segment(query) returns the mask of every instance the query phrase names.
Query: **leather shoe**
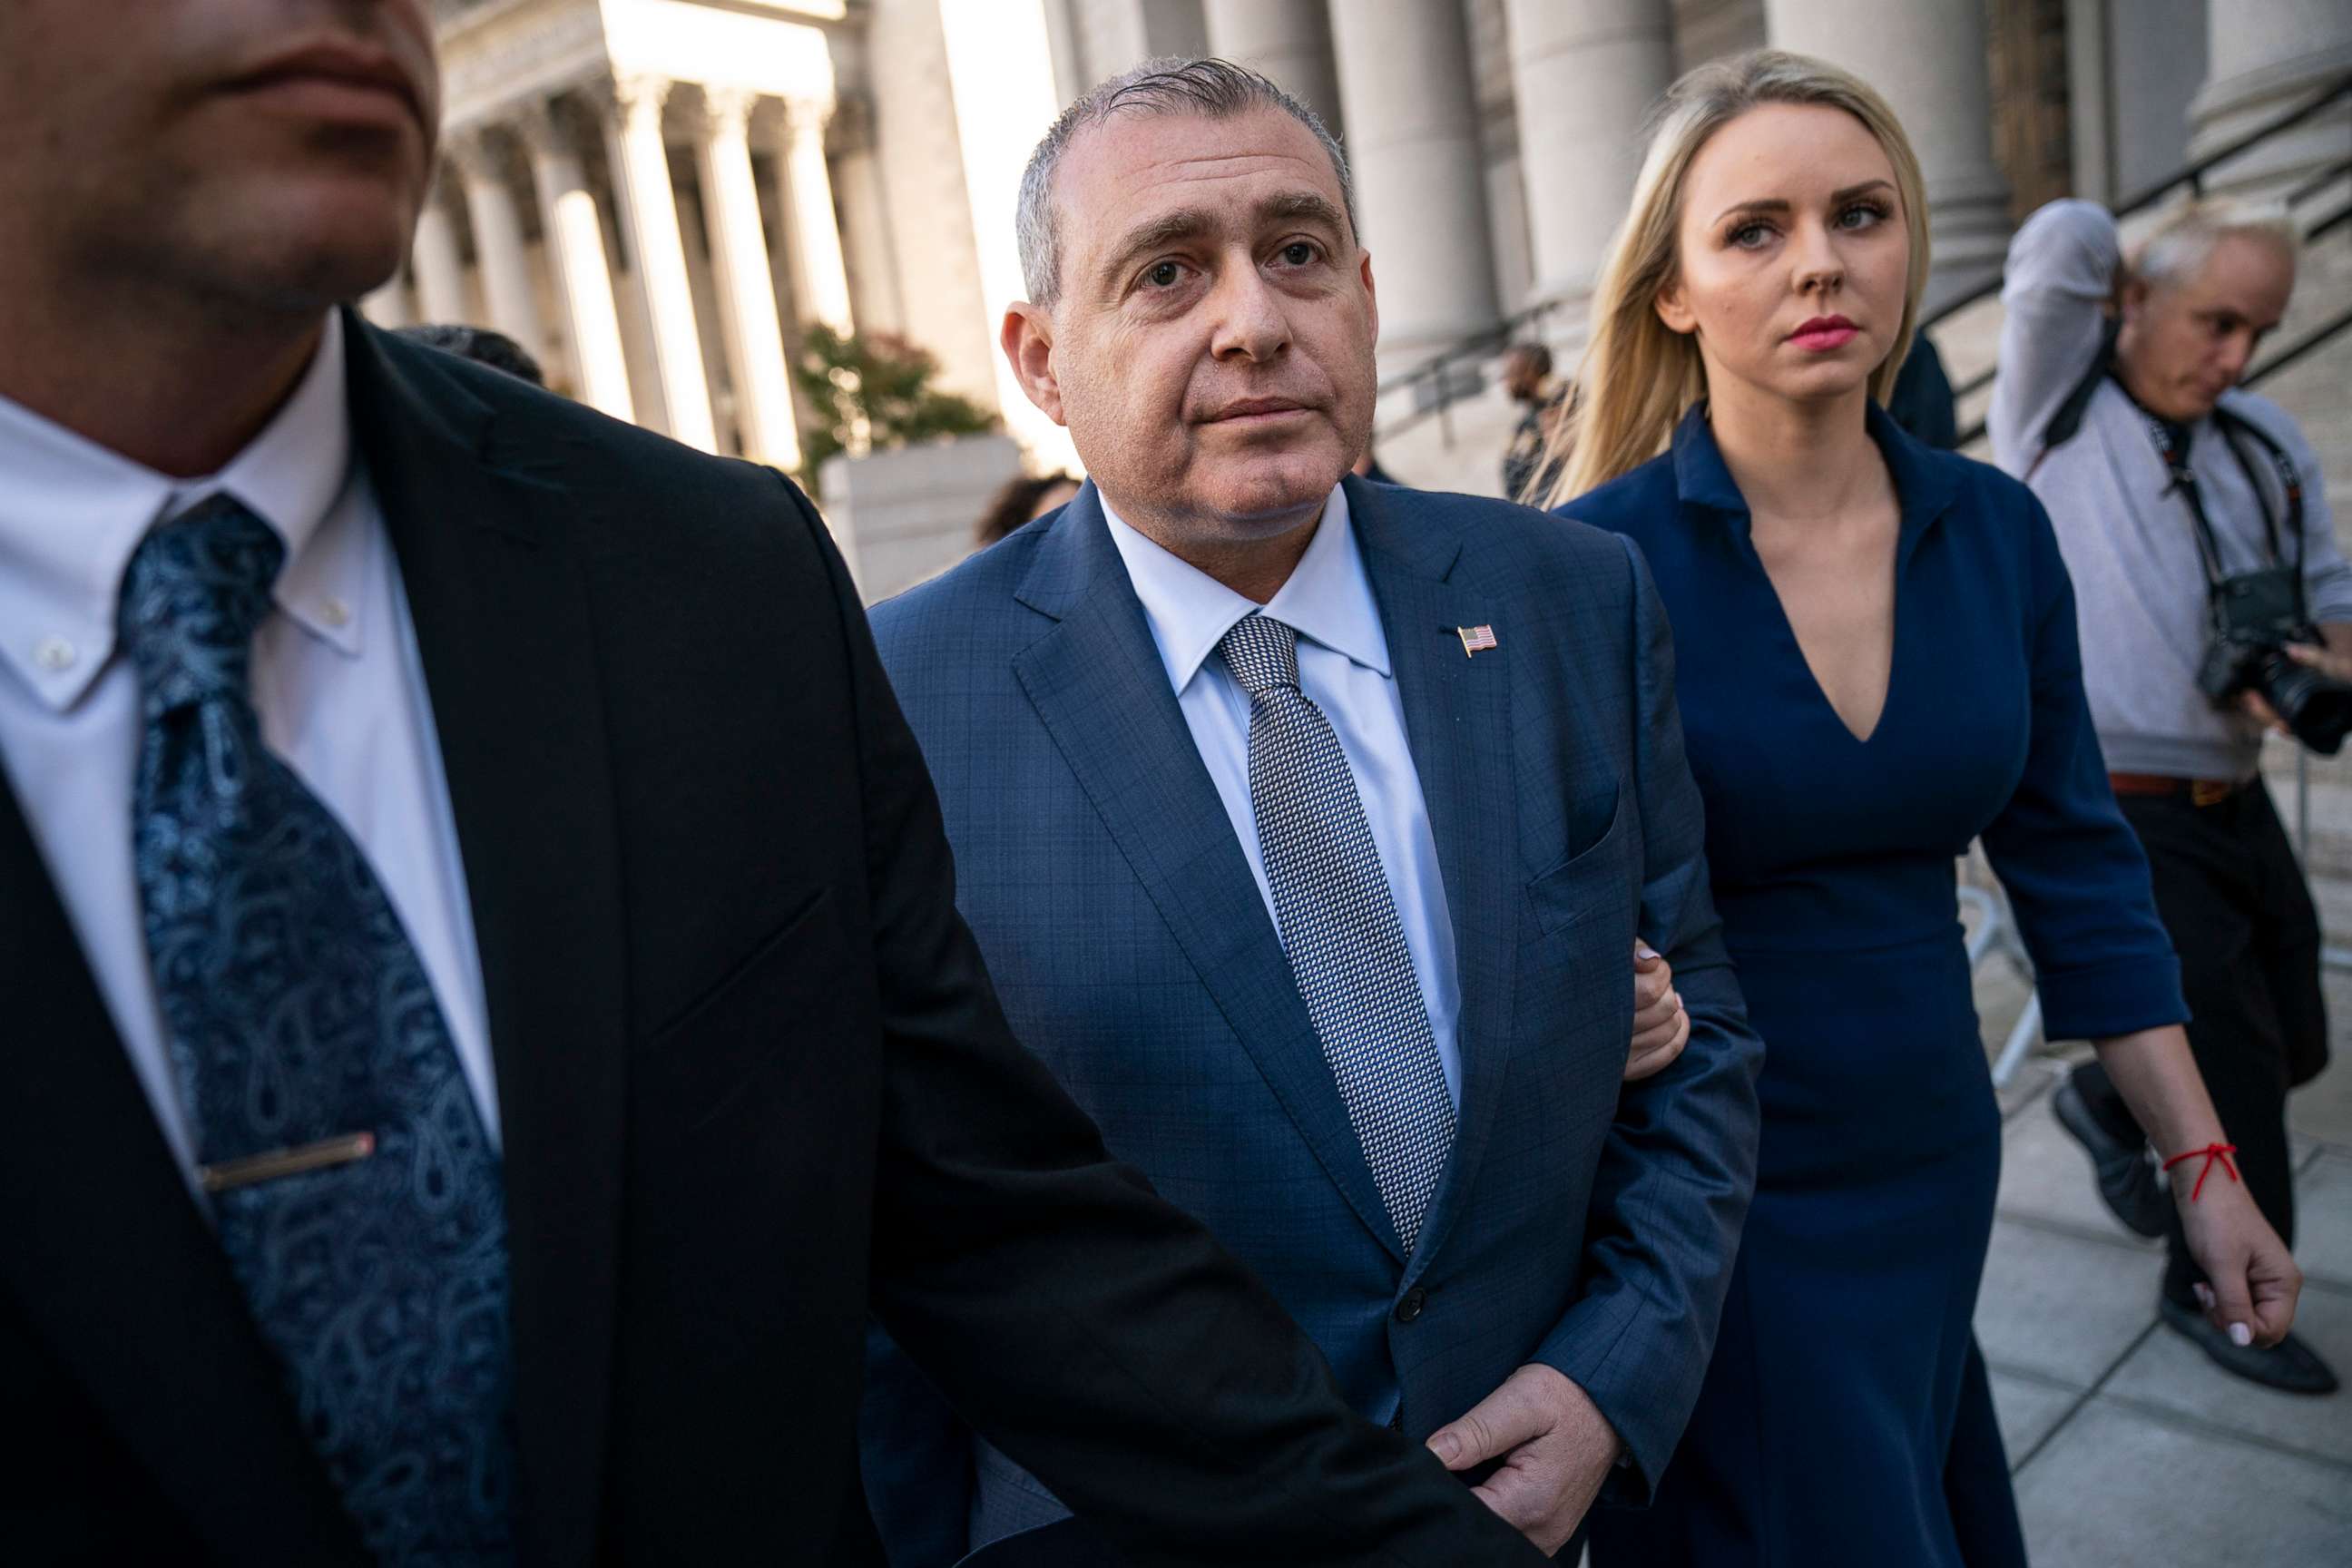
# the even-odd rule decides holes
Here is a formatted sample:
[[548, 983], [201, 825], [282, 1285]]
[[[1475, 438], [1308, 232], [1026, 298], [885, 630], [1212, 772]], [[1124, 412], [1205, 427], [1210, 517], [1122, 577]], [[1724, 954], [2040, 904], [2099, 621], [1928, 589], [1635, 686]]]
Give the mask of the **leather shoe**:
[[2071, 1077], [2060, 1082], [2053, 1096], [2053, 1110], [2063, 1128], [2088, 1153], [2094, 1164], [2098, 1190], [2106, 1206], [2125, 1226], [2141, 1236], [2156, 1239], [2167, 1234], [2171, 1206], [2163, 1181], [2138, 1144], [2127, 1144], [2100, 1122]]
[[2215, 1328], [2199, 1310], [2159, 1298], [2161, 1321], [2201, 1349], [2216, 1364], [2231, 1373], [2277, 1391], [2315, 1395], [2335, 1393], [2339, 1386], [2336, 1375], [2312, 1349], [2291, 1332], [2275, 1347], [2237, 1346], [2221, 1329]]

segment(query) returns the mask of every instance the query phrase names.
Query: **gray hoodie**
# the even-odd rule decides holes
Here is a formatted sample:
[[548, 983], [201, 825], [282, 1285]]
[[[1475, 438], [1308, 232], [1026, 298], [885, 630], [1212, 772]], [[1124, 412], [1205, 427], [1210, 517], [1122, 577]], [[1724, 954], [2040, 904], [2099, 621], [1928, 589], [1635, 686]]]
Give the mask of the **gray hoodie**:
[[[2256, 773], [2261, 731], [2241, 713], [2216, 710], [2194, 684], [2207, 639], [2206, 589], [2190, 511], [2170, 482], [2142, 415], [2111, 380], [2092, 394], [2077, 434], [2044, 455], [2044, 428], [2096, 358], [2122, 247], [2114, 217], [2095, 203], [2064, 199], [2039, 208], [2017, 232], [2008, 255], [1999, 365], [1988, 422], [1996, 463], [2029, 483], [2050, 514], [2075, 590], [2084, 686], [2106, 763], [2113, 770], [2192, 778], [2246, 780]], [[2221, 405], [2278, 441], [2303, 475], [2305, 597], [2313, 621], [2352, 622], [2352, 570], [2337, 549], [2318, 459], [2293, 421], [2269, 399], [2233, 389]], [[2210, 416], [2190, 426], [2189, 459], [2217, 537], [2222, 570], [2230, 574], [2270, 565], [2261, 501]], [[2263, 496], [2283, 528], [2287, 518], [2277, 476], [2258, 447], [2246, 443]], [[2293, 560], [2293, 542], [2282, 540], [2284, 558]]]

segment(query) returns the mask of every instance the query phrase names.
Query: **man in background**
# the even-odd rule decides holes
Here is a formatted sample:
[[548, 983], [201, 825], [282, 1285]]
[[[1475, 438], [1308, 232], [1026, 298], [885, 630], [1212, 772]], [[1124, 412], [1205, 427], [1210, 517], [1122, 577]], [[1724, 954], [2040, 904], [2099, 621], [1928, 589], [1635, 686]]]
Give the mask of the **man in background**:
[[460, 324], [430, 323], [398, 328], [394, 335], [503, 372], [539, 387], [547, 385], [543, 371], [535, 358], [511, 337], [489, 329]]
[[1524, 409], [1502, 460], [1503, 498], [1525, 504], [1540, 504], [1565, 464], [1565, 454], [1548, 466], [1542, 457], [1558, 421], [1566, 416], [1569, 391], [1552, 379], [1553, 360], [1549, 349], [1541, 343], [1521, 342], [1507, 350], [1502, 365], [1502, 383], [1507, 395]]
[[[2202, 201], [2179, 207], [2148, 234], [2127, 262], [2113, 216], [2094, 203], [2067, 200], [2043, 206], [2017, 233], [2007, 261], [2003, 334], [1989, 424], [1997, 461], [2030, 484], [2049, 510], [2074, 584], [2088, 701], [2118, 804], [2147, 851], [2158, 909], [2180, 956], [2191, 1047], [2253, 1197], [2283, 1238], [2294, 1241], [2294, 1199], [2285, 1109], [2289, 1089], [2318, 1075], [2327, 1057], [2319, 923], [2303, 874], [2259, 772], [2262, 734], [2270, 726], [2330, 751], [2329, 712], [2352, 723], [2352, 574], [2337, 549], [2317, 457], [2283, 409], [2239, 386], [2258, 344], [2284, 315], [2294, 286], [2295, 235], [2283, 216]], [[2145, 1137], [2102, 1068], [2089, 1063], [2059, 1088], [2053, 1109], [2093, 1158], [2103, 1196], [2126, 1226], [2168, 1240], [2160, 1315], [2226, 1371], [2278, 1390], [2321, 1394], [2337, 1387], [2335, 1373], [2298, 1334], [2270, 1349], [2232, 1342], [2198, 1310], [2207, 1287], [2147, 1155]], [[2273, 704], [2300, 689], [2310, 701], [2284, 715]], [[2253, 639], [2233, 650], [2224, 622]], [[2260, 616], [2230, 612], [2268, 603]]]

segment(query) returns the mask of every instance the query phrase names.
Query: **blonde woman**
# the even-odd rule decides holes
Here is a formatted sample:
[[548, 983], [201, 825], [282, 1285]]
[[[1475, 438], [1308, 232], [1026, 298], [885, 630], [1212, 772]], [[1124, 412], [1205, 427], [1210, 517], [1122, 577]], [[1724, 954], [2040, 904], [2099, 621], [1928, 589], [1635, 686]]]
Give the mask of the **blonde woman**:
[[2114, 805], [2084, 703], [2069, 584], [2039, 503], [1998, 470], [1918, 446], [1880, 410], [1913, 329], [1927, 258], [1920, 174], [1898, 122], [1869, 87], [1819, 61], [1766, 52], [1700, 68], [1672, 89], [1624, 227], [1601, 277], [1561, 499], [1563, 514], [1628, 534], [1644, 549], [1677, 632], [1680, 710], [1707, 813], [1707, 853], [1727, 937], [1767, 1051], [1759, 1184], [1701, 1403], [1648, 1510], [1596, 1518], [1597, 1563], [1979, 1568], [2024, 1555], [1970, 1321], [1991, 1226], [2000, 1134], [1955, 909], [1954, 858], [1980, 837], [2008, 887], [2034, 956], [2050, 1033], [2089, 1039], [2174, 1168], [2173, 1187], [2217, 1324], [2249, 1340], [2275, 1341], [2290, 1323], [2300, 1279], [2288, 1255], [2216, 1152], [2227, 1142], [2186, 1047], [2178, 965], [2152, 906], [2146, 861]]

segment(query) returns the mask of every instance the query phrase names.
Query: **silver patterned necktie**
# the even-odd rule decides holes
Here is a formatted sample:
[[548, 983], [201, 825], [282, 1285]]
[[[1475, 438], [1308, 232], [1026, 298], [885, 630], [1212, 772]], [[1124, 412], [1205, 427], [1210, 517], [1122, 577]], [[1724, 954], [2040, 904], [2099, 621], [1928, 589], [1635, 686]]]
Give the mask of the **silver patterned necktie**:
[[1251, 701], [1247, 759], [1252, 801], [1262, 854], [1292, 973], [1380, 1193], [1405, 1250], [1410, 1254], [1450, 1150], [1456, 1122], [1443, 1066], [1391, 889], [1343, 750], [1328, 720], [1300, 688], [1294, 627], [1254, 613], [1230, 629], [1218, 646], [1223, 660]]

